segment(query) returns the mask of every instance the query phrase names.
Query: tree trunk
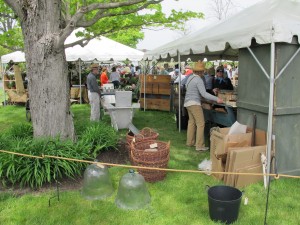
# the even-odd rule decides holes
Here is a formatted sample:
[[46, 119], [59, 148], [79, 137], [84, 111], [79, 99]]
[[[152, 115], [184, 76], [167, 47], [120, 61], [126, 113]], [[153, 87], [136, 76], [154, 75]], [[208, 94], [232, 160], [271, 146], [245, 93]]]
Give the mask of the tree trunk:
[[63, 46], [55, 47], [55, 41], [58, 37], [60, 30], [59, 26], [60, 22], [60, 0], [41, 0], [31, 2], [32, 6], [27, 8], [26, 19], [21, 22], [23, 35], [25, 42], [25, 46], [27, 73], [29, 81], [29, 88], [30, 108], [34, 132], [34, 137], [54, 137], [58, 136], [62, 139], [75, 139], [75, 134], [73, 120], [70, 110], [70, 90], [66, 59]]

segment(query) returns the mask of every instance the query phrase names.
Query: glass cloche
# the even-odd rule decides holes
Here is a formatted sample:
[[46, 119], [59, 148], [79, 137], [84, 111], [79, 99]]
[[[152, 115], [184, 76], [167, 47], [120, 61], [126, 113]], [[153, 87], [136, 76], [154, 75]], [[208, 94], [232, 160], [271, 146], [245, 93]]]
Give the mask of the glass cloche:
[[110, 196], [114, 192], [108, 169], [107, 167], [100, 164], [90, 164], [86, 169], [84, 173], [84, 179], [83, 184], [82, 195], [85, 199], [92, 200], [98, 200], [103, 199]]
[[121, 179], [119, 183], [119, 186], [117, 196], [115, 201], [116, 205], [120, 208], [127, 209], [139, 209], [144, 207], [150, 203], [151, 201], [150, 195], [147, 189], [146, 184], [144, 178], [140, 174], [136, 173], [132, 170], [130, 170], [129, 173], [125, 174]]

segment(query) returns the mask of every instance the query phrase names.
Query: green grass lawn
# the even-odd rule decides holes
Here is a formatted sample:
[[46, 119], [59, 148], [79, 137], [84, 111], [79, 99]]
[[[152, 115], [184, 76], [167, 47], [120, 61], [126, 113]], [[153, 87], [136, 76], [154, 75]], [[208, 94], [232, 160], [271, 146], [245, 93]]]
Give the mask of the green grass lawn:
[[[106, 224], [139, 225], [143, 224], [160, 225], [168, 224], [172, 225], [193, 224], [197, 225], [216, 224], [210, 220], [209, 216], [207, 194], [205, 185], [214, 186], [222, 183], [213, 177], [202, 174], [177, 173], [169, 172], [165, 180], [157, 183], [146, 183], [152, 198], [151, 205], [144, 209], [133, 211], [125, 211], [118, 208], [114, 203], [120, 178], [129, 170], [115, 167], [109, 169], [115, 192], [110, 198], [100, 201], [88, 201], [81, 198], [80, 190], [62, 191], [59, 203], [53, 198], [51, 207], [48, 207], [48, 200], [55, 192], [54, 188], [46, 192], [35, 192], [21, 196], [17, 196], [12, 192], [0, 192], [0, 224], [8, 225], [23, 224], [81, 224]], [[171, 141], [171, 153], [169, 168], [176, 169], [196, 170], [198, 163], [205, 158], [209, 158], [209, 153], [198, 153], [194, 149], [185, 147], [186, 131], [178, 132], [173, 114], [167, 112], [149, 111], [136, 111], [133, 122], [137, 128], [149, 127], [154, 128], [159, 132], [159, 139], [163, 141]], [[268, 224], [277, 225], [300, 224], [300, 198], [298, 193], [300, 181], [293, 179], [280, 179], [272, 181], [269, 202]], [[244, 197], [248, 197], [249, 201], [248, 205], [241, 204], [239, 219], [235, 224], [246, 225], [263, 224], [266, 198], [266, 192], [261, 182], [244, 188]], [[10, 127], [13, 123], [26, 122], [25, 115], [25, 107], [8, 106], [0, 108], [0, 132]], [[74, 105], [72, 109], [74, 116], [76, 130], [80, 133], [80, 128], [85, 126], [89, 119], [89, 105]], [[109, 123], [111, 119], [106, 115], [102, 122]], [[121, 138], [125, 138], [126, 130], [119, 132]]]

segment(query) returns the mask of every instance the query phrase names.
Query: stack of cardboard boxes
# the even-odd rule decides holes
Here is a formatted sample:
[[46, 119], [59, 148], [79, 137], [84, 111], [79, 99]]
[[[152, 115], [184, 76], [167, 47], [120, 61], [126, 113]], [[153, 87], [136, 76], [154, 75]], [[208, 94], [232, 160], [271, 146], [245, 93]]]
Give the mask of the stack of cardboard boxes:
[[[262, 173], [261, 153], [266, 154], [266, 132], [261, 130], [256, 129], [254, 133], [251, 128], [247, 128], [247, 132], [242, 134], [234, 134], [228, 135], [230, 128], [221, 128], [211, 131], [211, 137], [210, 156], [212, 163], [212, 172], [222, 172], [247, 173]], [[227, 175], [221, 174], [212, 174], [217, 178], [224, 181], [225, 184], [230, 186], [237, 187], [243, 187], [256, 182], [263, 180], [263, 176], [250, 175]]]

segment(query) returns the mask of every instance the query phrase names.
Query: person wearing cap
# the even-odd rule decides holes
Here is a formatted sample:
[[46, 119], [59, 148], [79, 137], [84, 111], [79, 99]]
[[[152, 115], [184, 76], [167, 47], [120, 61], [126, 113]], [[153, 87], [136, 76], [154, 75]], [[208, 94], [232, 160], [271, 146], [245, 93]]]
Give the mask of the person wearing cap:
[[99, 89], [97, 81], [96, 76], [99, 75], [99, 65], [97, 64], [93, 64], [89, 67], [91, 68], [91, 72], [88, 74], [87, 79], [87, 85], [89, 102], [91, 106], [91, 113], [90, 120], [93, 121], [99, 121], [100, 117], [100, 89]]
[[214, 101], [218, 103], [223, 103], [223, 100], [206, 92], [205, 86], [202, 78], [198, 74], [203, 74], [204, 70], [204, 64], [200, 61], [195, 64], [193, 70], [195, 70], [194, 74], [190, 75], [186, 83], [186, 93], [184, 103], [184, 107], [186, 107], [189, 116], [187, 132], [187, 138], [186, 145], [190, 147], [196, 147], [196, 151], [204, 151], [208, 150], [208, 147], [205, 147], [204, 138], [204, 130], [205, 122], [203, 112], [201, 105], [201, 97], [202, 97], [208, 100]]
[[233, 90], [233, 86], [230, 79], [228, 77], [224, 77], [224, 67], [222, 66], [218, 66], [216, 70], [216, 76], [213, 81], [212, 89], [215, 95], [217, 95], [220, 89], [227, 90]]

